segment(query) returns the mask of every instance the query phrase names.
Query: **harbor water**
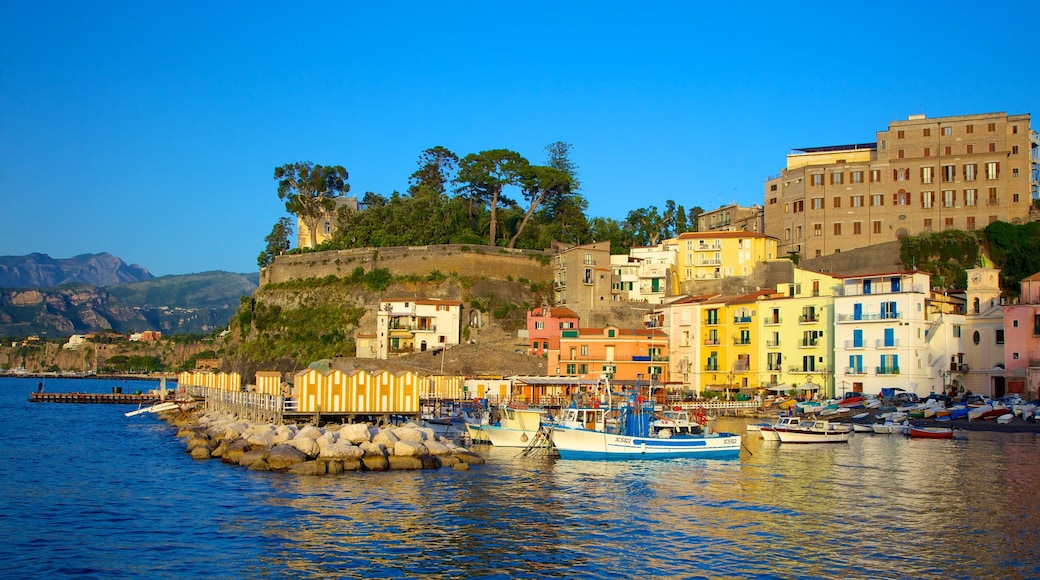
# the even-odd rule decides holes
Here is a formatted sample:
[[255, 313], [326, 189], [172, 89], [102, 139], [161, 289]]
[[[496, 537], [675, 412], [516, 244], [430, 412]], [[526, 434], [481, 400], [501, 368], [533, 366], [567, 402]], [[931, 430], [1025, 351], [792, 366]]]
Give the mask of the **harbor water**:
[[[193, 462], [171, 427], [149, 414], [126, 418], [127, 405], [28, 403], [38, 379], [0, 378], [0, 399], [5, 429], [0, 455], [0, 576], [23, 578], [629, 578], [1040, 578], [1040, 437], [1034, 434], [963, 432], [953, 440], [912, 440], [900, 436], [856, 434], [848, 444], [786, 446], [747, 436], [739, 459], [599, 462], [520, 457], [516, 449], [481, 449], [488, 462], [470, 469], [354, 473], [316, 477], [250, 471], [214, 460]], [[157, 382], [47, 378], [46, 391], [125, 392], [157, 388]], [[748, 420], [719, 418], [715, 427], [742, 433]]]

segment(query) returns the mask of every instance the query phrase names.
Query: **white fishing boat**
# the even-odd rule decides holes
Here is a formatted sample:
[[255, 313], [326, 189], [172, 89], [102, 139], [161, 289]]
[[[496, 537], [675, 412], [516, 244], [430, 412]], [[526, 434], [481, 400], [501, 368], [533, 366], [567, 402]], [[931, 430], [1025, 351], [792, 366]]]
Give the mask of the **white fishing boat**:
[[[732, 433], [719, 433], [709, 429], [700, 434], [675, 434], [669, 429], [654, 430], [654, 414], [650, 405], [643, 406], [644, 398], [637, 393], [627, 393], [619, 404], [607, 383], [608, 404], [597, 408], [564, 408], [559, 423], [547, 429], [550, 438], [563, 459], [605, 460], [654, 459], [685, 458], [737, 458], [742, 444], [740, 436]], [[616, 428], [611, 424], [616, 420]]]
[[782, 427], [776, 427], [776, 431], [781, 443], [834, 443], [847, 442], [852, 434], [852, 427], [847, 424], [835, 423], [825, 420], [813, 420], [796, 426]]
[[872, 425], [865, 424], [859, 423], [852, 423], [853, 431], [857, 433], [861, 432], [866, 433], [873, 433], [874, 431]]
[[905, 420], [901, 422], [887, 421], [880, 423], [876, 423], [871, 426], [874, 433], [881, 434], [905, 434], [909, 429], [909, 423]]
[[542, 409], [535, 408], [531, 409], [506, 406], [501, 409], [501, 419], [495, 424], [467, 424], [466, 427], [470, 436], [474, 443], [489, 443], [497, 447], [527, 447], [535, 438], [546, 416]]
[[782, 417], [778, 418], [777, 422], [771, 425], [765, 425], [760, 428], [760, 433], [763, 440], [770, 441], [779, 441], [779, 437], [776, 430], [778, 428], [792, 426], [797, 426], [802, 424], [802, 418], [793, 416], [791, 417]]

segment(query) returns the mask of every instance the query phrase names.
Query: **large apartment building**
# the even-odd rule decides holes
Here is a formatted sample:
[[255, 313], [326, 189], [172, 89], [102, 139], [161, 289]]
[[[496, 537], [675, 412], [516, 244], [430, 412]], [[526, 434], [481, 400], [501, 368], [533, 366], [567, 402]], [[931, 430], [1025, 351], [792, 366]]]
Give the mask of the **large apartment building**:
[[1037, 167], [1040, 160], [1040, 138], [1030, 128], [1030, 115], [984, 114], [934, 118], [914, 114], [906, 120], [891, 122], [887, 130], [878, 132], [876, 142], [847, 145], [793, 149], [785, 168], [765, 181], [765, 234], [778, 238], [780, 255], [795, 253], [806, 259], [896, 240], [904, 236], [954, 229], [965, 230], [980, 229], [997, 220], [1013, 223], [1028, 221], [1032, 201], [1040, 196]]

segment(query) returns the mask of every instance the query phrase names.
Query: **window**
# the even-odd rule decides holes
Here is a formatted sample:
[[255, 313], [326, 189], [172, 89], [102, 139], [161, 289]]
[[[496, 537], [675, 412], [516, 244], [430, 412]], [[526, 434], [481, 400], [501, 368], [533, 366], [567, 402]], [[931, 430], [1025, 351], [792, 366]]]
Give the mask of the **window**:
[[996, 124], [991, 122], [992, 123], [988, 123], [987, 127], [987, 131], [992, 132], [996, 130]]
[[921, 167], [921, 182], [924, 184], [929, 184], [933, 182], [933, 170], [934, 168], [930, 166]]
[[904, 158], [904, 151], [903, 149], [899, 149], [898, 151], [897, 149], [897, 157], [900, 159]]
[[870, 174], [871, 176], [870, 180], [874, 183], [881, 181], [881, 170], [877, 169], [873, 169]]
[[1019, 195], [1020, 194], [1016, 193], [1011, 197], [1013, 197], [1013, 201], [1014, 203], [1018, 203], [1019, 201]]
[[581, 344], [580, 349], [581, 356], [588, 356], [588, 345], [582, 345]]
[[995, 329], [995, 343], [998, 345], [1004, 345], [1004, 329]]
[[894, 205], [902, 206], [906, 206], [910, 204], [910, 192], [901, 191], [893, 195], [893, 201]]
[[818, 174], [811, 174], [811, 186], [819, 186], [823, 185], [823, 174]]
[[905, 132], [902, 130], [898, 130], [897, 133], [897, 138], [902, 139], [905, 137]]
[[851, 171], [851, 183], [863, 183], [863, 171]]
[[840, 208], [841, 206], [841, 197], [837, 196], [836, 195], [833, 199], [833, 207], [836, 208]]
[[838, 185], [843, 184], [843, 173], [839, 172], [831, 173], [831, 185]]
[[1012, 169], [1013, 173], [1013, 177], [1016, 177], [1016, 179], [1019, 175], [1019, 168], [1016, 167]]
[[943, 200], [943, 207], [950, 208], [954, 206], [955, 194], [955, 190], [945, 190], [942, 192]]
[[977, 190], [975, 189], [965, 189], [964, 192], [964, 202], [965, 206], [972, 207], [976, 206]]
[[784, 237], [785, 241], [789, 241], [791, 237], [791, 229], [789, 228], [785, 228], [785, 230]]
[[834, 235], [836, 236], [840, 236], [841, 234], [841, 223], [834, 223], [833, 225]]
[[578, 373], [581, 374], [587, 374], [588, 372], [588, 365], [587, 363], [583, 363], [578, 365]]
[[909, 170], [904, 168], [899, 169], [893, 169], [893, 179], [896, 181], [906, 181], [908, 178]]
[[880, 234], [881, 232], [881, 221], [873, 221], [873, 233], [876, 234]]
[[812, 198], [811, 202], [812, 204], [812, 209], [817, 210], [823, 209], [823, 197], [818, 197], [816, 198]]
[[975, 217], [973, 216], [968, 216], [966, 219], [966, 229], [970, 231], [971, 230], [975, 230], [976, 228], [975, 221]]
[[544, 329], [544, 321], [536, 321], [535, 324], [535, 329], [539, 330]]
[[1018, 127], [1017, 125], [1013, 125], [1012, 128], [1013, 129], [1012, 132], [1013, 134], [1017, 134], [1018, 132]]
[[968, 124], [965, 128], [966, 133], [971, 134], [974, 132], [974, 128], [973, 124]]
[[946, 126], [942, 127], [942, 135], [945, 136], [950, 136], [954, 133], [953, 132], [952, 126]]
[[963, 176], [965, 181], [974, 181], [976, 178], [977, 169], [977, 165], [972, 163], [973, 164], [965, 164], [963, 168]]
[[793, 213], [799, 213], [804, 211], [804, 200], [799, 200], [792, 203]]
[[924, 128], [923, 131], [923, 136], [925, 137], [929, 137], [930, 135], [930, 128]]
[[814, 224], [814, 236], [822, 236], [823, 226], [821, 223], [818, 223]]
[[966, 154], [973, 154], [973, 145], [971, 144], [967, 144], [966, 147]]
[[802, 235], [802, 227], [800, 226], [796, 226], [795, 229], [795, 235], [796, 239], [801, 239]]
[[572, 363], [566, 365], [565, 374], [571, 375], [576, 374], [577, 365]]
[[852, 206], [853, 208], [863, 207], [863, 195], [856, 195], [851, 198]]
[[1012, 154], [1018, 154], [1019, 152], [1019, 148], [1017, 145], [1013, 145], [1015, 146], [1012, 146]]
[[935, 196], [934, 191], [922, 191], [921, 194], [921, 198], [922, 208], [932, 208], [934, 204], [934, 200]]
[[882, 194], [871, 194], [871, 206], [875, 207], [883, 205], [883, 198]]
[[988, 194], [987, 205], [990, 206], [994, 206], [998, 205], [997, 188], [991, 186], [988, 190]]
[[923, 221], [923, 227], [926, 232], [930, 232], [932, 229], [932, 223], [933, 223], [931, 218], [925, 218]]
[[988, 144], [988, 149], [990, 153], [996, 152], [996, 144], [995, 142], [991, 142], [989, 143]]
[[853, 222], [853, 233], [856, 235], [860, 235], [862, 232], [862, 223], [857, 221], [858, 222]]
[[930, 148], [926, 147], [923, 150], [923, 156], [926, 157], [930, 157]]
[[944, 153], [946, 156], [950, 156], [952, 152], [952, 147], [950, 146], [945, 146], [944, 149]]
[[954, 221], [952, 217], [946, 217], [948, 218], [944, 218], [944, 228], [945, 230], [949, 230], [954, 229]]
[[986, 180], [995, 180], [999, 178], [999, 162], [986, 162]]
[[950, 182], [954, 181], [955, 177], [955, 165], [942, 165], [942, 180], [945, 182]]

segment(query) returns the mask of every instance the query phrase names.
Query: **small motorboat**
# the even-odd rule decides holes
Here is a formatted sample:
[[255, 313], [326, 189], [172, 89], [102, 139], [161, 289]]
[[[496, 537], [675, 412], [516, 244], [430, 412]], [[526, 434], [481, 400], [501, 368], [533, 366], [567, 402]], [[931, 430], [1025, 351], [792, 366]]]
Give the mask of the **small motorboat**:
[[1006, 413], [1001, 415], [996, 418], [996, 422], [1000, 424], [1008, 424], [1014, 417], [1014, 413]]
[[939, 439], [953, 439], [953, 432], [952, 428], [946, 427], [921, 427], [911, 426], [909, 429], [909, 437], [914, 438]]

